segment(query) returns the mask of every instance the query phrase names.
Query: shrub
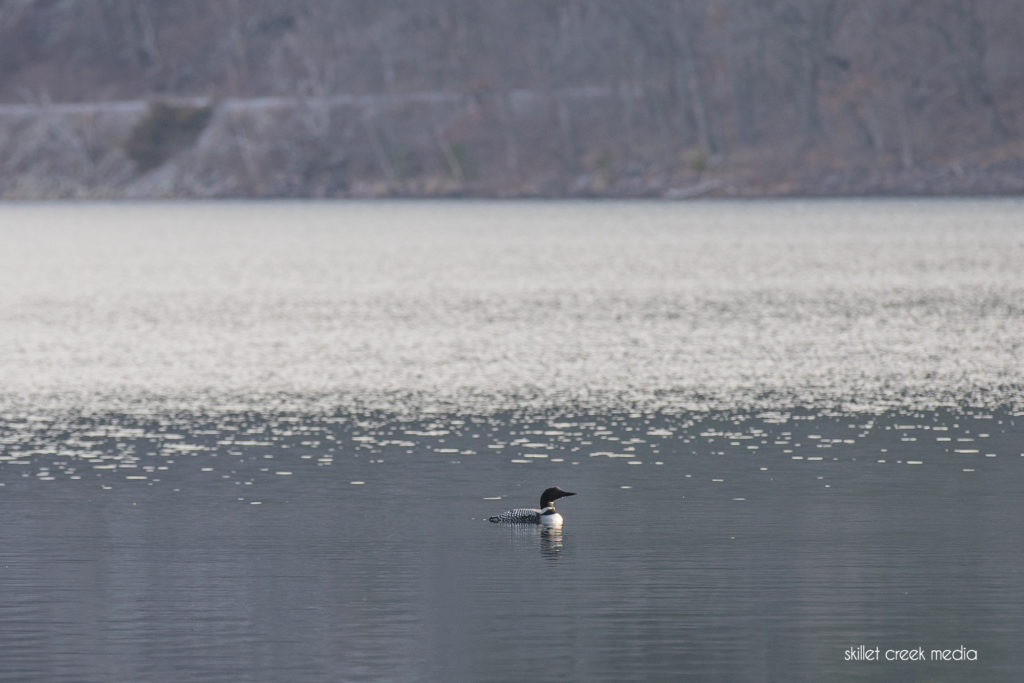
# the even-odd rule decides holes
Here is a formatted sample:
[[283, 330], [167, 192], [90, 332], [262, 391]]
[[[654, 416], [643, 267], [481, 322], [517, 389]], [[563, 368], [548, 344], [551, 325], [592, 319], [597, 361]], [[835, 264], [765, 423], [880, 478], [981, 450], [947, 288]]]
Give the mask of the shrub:
[[213, 104], [194, 106], [155, 101], [150, 103], [147, 114], [136, 124], [124, 145], [125, 152], [137, 165], [140, 172], [146, 172], [163, 164], [174, 154], [193, 145], [210, 120], [213, 110]]

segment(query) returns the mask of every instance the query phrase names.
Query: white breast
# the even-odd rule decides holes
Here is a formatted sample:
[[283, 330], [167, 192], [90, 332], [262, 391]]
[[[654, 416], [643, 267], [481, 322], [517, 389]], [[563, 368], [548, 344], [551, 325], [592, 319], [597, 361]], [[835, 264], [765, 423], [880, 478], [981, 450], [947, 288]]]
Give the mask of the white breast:
[[549, 526], [560, 527], [563, 523], [563, 519], [561, 515], [557, 513], [542, 515], [540, 517], [540, 521], [542, 525]]

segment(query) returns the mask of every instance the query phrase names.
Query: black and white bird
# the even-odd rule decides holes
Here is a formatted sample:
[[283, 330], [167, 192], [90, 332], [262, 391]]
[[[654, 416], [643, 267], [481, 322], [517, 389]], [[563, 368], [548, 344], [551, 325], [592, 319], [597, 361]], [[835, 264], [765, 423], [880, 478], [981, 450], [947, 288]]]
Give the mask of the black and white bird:
[[527, 524], [538, 524], [554, 526], [561, 526], [564, 518], [555, 510], [554, 501], [560, 498], [576, 495], [576, 493], [565, 491], [556, 486], [546, 489], [540, 497], [540, 509], [524, 508], [513, 509], [496, 516], [489, 517], [489, 522], [500, 523]]

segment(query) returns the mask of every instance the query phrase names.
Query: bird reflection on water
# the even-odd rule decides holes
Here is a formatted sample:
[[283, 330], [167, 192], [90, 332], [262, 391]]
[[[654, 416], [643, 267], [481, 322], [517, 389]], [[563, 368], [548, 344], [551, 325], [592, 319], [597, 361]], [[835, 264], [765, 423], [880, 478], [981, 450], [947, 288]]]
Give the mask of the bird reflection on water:
[[560, 527], [546, 527], [538, 525], [508, 525], [509, 534], [512, 544], [518, 548], [526, 548], [533, 545], [539, 541], [540, 555], [550, 560], [559, 560], [564, 547], [564, 530]]
[[555, 560], [559, 559], [563, 548], [563, 529], [560, 527], [546, 527], [540, 529], [540, 548], [542, 556], [551, 560]]

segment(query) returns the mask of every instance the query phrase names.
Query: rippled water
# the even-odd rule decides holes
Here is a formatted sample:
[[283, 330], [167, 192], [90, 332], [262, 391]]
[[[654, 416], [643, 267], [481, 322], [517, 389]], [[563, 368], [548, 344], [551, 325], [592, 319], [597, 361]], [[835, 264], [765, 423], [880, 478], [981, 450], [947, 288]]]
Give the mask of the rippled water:
[[[1020, 494], [1024, 483], [1024, 238], [1019, 201], [719, 203], [501, 203], [18, 205], [0, 207], [0, 652], [0, 677], [12, 680], [166, 680], [192, 675], [215, 680], [615, 680], [692, 678], [722, 680], [1013, 680], [1021, 677], [1024, 583]], [[552, 483], [580, 493], [558, 505], [567, 522], [559, 533], [490, 525], [487, 515], [530, 504]], [[862, 644], [887, 648], [974, 648], [978, 663], [844, 662], [844, 651]]]

